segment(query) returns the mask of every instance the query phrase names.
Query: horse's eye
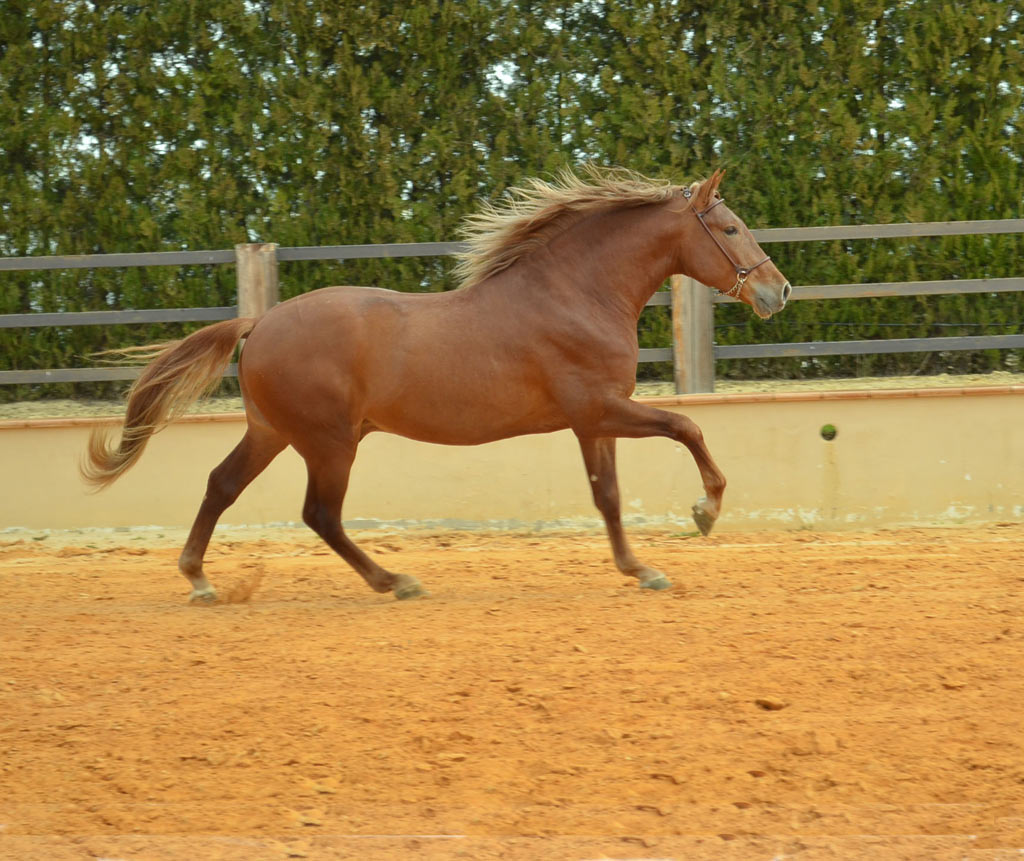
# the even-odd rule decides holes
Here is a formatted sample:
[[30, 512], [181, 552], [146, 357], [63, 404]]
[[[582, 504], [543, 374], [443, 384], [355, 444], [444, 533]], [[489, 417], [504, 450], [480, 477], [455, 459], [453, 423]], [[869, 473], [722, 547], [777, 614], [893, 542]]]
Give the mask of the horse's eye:
[[727, 235], [734, 235], [738, 233], [738, 229], [734, 226], [729, 226], [723, 231]]

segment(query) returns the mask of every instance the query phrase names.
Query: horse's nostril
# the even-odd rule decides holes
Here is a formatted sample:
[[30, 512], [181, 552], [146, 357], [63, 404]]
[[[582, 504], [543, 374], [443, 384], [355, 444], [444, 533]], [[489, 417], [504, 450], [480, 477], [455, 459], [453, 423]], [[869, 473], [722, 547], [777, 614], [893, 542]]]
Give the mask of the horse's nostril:
[[783, 286], [781, 296], [783, 302], [786, 302], [789, 298], [791, 294], [792, 290], [790, 283], [786, 282]]

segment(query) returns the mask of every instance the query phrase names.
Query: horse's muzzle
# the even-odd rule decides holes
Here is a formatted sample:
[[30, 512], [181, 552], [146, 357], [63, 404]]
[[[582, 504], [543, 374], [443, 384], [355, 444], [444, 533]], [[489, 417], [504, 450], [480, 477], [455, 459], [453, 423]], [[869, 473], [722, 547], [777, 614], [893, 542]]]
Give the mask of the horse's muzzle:
[[756, 314], [763, 319], [769, 319], [773, 314], [777, 313], [783, 309], [792, 292], [792, 286], [787, 280], [779, 291], [774, 288], [758, 288], [754, 291], [752, 307]]

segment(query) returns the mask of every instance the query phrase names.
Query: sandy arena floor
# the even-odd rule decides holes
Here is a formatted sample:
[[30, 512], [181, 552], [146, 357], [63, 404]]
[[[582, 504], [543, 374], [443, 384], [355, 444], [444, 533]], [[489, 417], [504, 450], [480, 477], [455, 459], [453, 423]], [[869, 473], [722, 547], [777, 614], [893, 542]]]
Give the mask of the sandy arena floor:
[[226, 532], [215, 538], [207, 566], [215, 585], [238, 602], [191, 608], [175, 565], [179, 535], [150, 533], [0, 534], [0, 859], [428, 859], [887, 859], [1020, 858], [1024, 840], [1024, 524], [979, 529], [907, 530], [857, 534], [775, 533], [701, 539], [662, 532], [633, 533], [641, 558], [669, 573], [677, 586], [667, 593], [642, 592], [613, 572], [603, 535], [575, 533], [362, 533], [360, 541], [392, 568], [420, 575], [433, 597], [408, 603], [375, 594], [304, 531]]

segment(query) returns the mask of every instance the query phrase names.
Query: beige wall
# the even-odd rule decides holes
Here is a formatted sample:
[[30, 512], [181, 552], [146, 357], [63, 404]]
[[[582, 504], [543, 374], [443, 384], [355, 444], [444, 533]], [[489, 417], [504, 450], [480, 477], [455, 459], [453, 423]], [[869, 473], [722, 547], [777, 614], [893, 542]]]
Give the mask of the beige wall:
[[[857, 528], [863, 526], [1020, 520], [1024, 514], [1024, 386], [989, 389], [764, 396], [695, 396], [657, 401], [664, 408], [687, 413], [703, 428], [706, 442], [729, 480], [720, 530]], [[361, 445], [345, 510], [346, 521], [502, 525], [597, 523], [579, 453], [570, 433], [512, 439], [476, 448], [445, 448], [383, 435], [371, 436]], [[157, 435], [140, 463], [113, 487], [97, 495], [86, 494], [76, 469], [91, 426], [83, 420], [0, 423], [0, 527], [61, 528], [189, 524], [202, 497], [207, 474], [240, 439], [244, 426], [241, 416], [186, 420]], [[666, 439], [619, 441], [619, 458], [624, 516], [649, 523], [688, 522], [690, 504], [702, 494], [698, 473], [686, 449]], [[281, 455], [221, 519], [226, 525], [299, 521], [305, 476], [301, 460], [290, 450]], [[826, 443], [818, 433], [826, 422], [838, 427], [837, 439]]]

